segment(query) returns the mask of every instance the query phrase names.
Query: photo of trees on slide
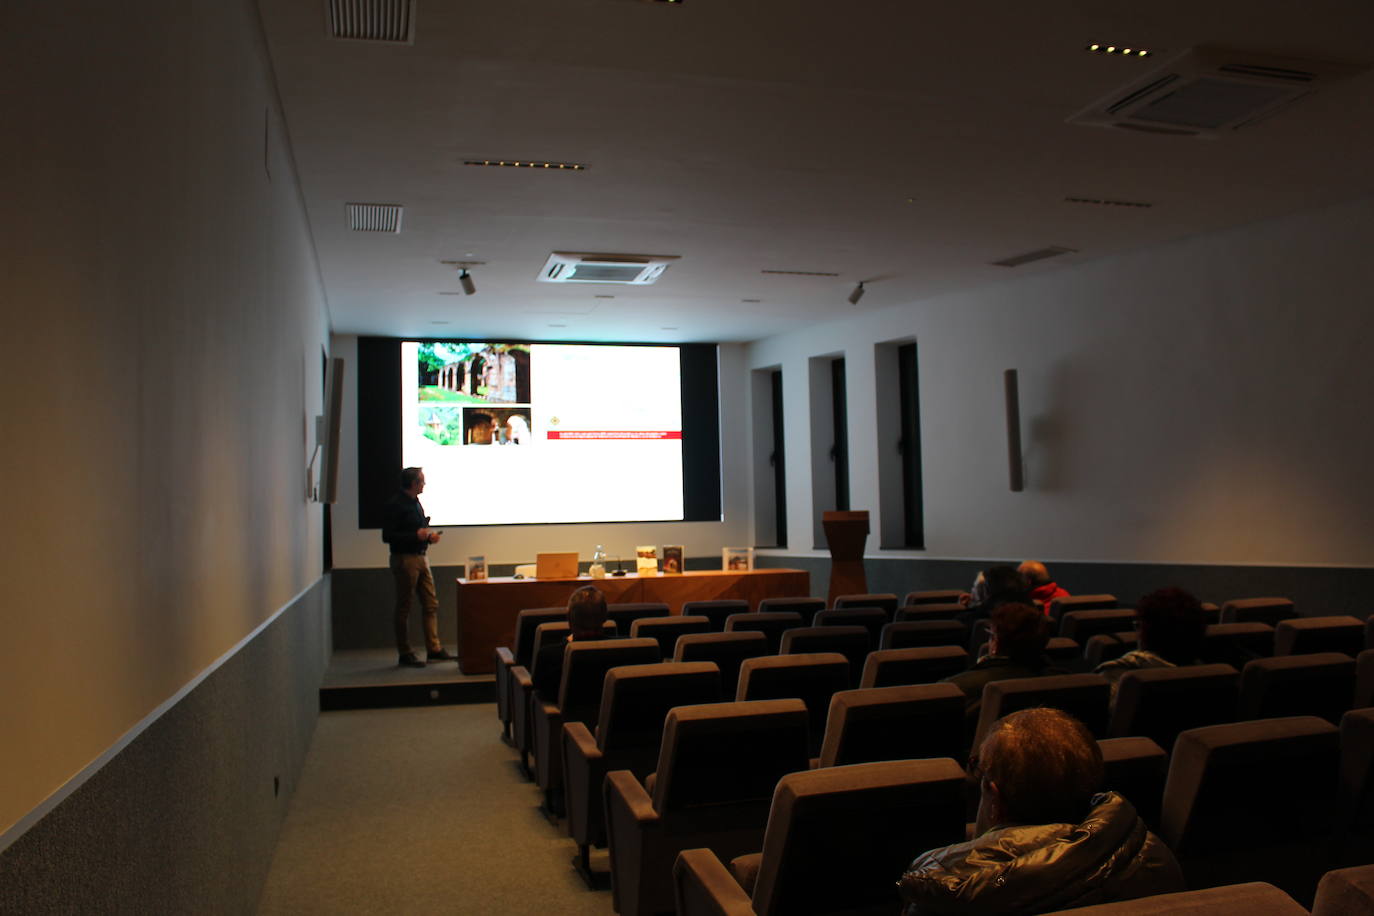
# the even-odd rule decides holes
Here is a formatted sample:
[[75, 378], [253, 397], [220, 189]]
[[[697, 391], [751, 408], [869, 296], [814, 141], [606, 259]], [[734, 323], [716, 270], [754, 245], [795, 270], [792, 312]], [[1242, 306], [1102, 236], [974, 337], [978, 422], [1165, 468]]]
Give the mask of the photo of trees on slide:
[[430, 342], [418, 346], [418, 379], [419, 419], [424, 436], [441, 445], [462, 445], [521, 444], [530, 440], [530, 412], [528, 407], [499, 408], [488, 405], [528, 405], [530, 398], [530, 347], [526, 344]]
[[418, 348], [419, 398], [421, 402], [484, 404], [493, 403], [530, 404], [530, 349], [528, 344], [460, 343], [434, 342], [421, 344]]

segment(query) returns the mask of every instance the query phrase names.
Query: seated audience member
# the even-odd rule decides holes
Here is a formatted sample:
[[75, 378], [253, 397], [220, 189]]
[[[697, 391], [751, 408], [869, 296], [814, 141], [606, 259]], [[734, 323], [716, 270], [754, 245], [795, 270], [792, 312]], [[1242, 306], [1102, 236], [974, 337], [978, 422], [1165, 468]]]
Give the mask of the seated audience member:
[[543, 647], [536, 658], [532, 672], [534, 690], [546, 701], [556, 703], [560, 686], [564, 652], [567, 642], [589, 640], [599, 640], [605, 637], [603, 626], [608, 614], [607, 603], [601, 591], [593, 586], [584, 586], [571, 593], [568, 604], [568, 620], [570, 627], [568, 640]]
[[940, 914], [1033, 914], [1185, 890], [1181, 869], [1168, 847], [1148, 830], [1128, 801], [1112, 791], [1096, 795], [1104, 775], [1099, 745], [1083, 724], [1060, 709], [1032, 708], [999, 719], [969, 764], [981, 786], [974, 840], [926, 852], [914, 860], [897, 884], [909, 916]]
[[1206, 619], [1199, 600], [1182, 589], [1170, 587], [1157, 590], [1143, 597], [1136, 608], [1135, 626], [1138, 630], [1138, 648], [1099, 665], [1094, 671], [1111, 681], [1113, 700], [1121, 676], [1128, 671], [1146, 668], [1171, 667], [1197, 664], [1206, 629]]
[[1049, 623], [1039, 609], [1023, 603], [1002, 604], [992, 611], [987, 654], [977, 660], [970, 669], [944, 679], [960, 688], [966, 696], [966, 712], [975, 722], [980, 709], [983, 686], [994, 681], [1062, 673], [1044, 654], [1049, 637]]
[[961, 593], [957, 602], [965, 608], [983, 603], [987, 598], [987, 586], [984, 572], [980, 570], [977, 574], [970, 592]]
[[1050, 576], [1045, 565], [1037, 561], [1023, 561], [1018, 568], [1018, 572], [1026, 582], [1030, 589], [1030, 598], [1041, 605], [1048, 611], [1049, 603], [1058, 598], [1069, 597], [1069, 592], [1058, 585]]
[[975, 594], [971, 594], [967, 603], [968, 609], [958, 615], [958, 619], [971, 627], [978, 620], [987, 618], [995, 607], [1010, 603], [1030, 603], [1029, 592], [1025, 581], [1015, 569], [1008, 565], [995, 565], [982, 572], [979, 577], [983, 585], [982, 594], [978, 594], [978, 580], [974, 584]]

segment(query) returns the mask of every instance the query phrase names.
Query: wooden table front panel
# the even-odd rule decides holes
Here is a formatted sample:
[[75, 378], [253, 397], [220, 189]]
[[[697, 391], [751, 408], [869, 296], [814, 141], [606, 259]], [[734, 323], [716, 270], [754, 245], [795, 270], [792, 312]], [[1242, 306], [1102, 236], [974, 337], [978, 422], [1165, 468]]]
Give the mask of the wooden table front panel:
[[457, 646], [460, 668], [468, 675], [493, 672], [495, 647], [513, 645], [517, 612], [526, 608], [565, 606], [573, 590], [585, 585], [596, 585], [611, 603], [660, 601], [668, 604], [671, 613], [678, 615], [684, 602], [727, 598], [748, 600], [751, 610], [756, 610], [760, 599], [771, 597], [809, 596], [809, 574], [804, 570], [764, 569], [749, 571], [702, 571], [668, 575], [562, 579], [527, 579], [495, 578], [473, 582], [457, 579]]

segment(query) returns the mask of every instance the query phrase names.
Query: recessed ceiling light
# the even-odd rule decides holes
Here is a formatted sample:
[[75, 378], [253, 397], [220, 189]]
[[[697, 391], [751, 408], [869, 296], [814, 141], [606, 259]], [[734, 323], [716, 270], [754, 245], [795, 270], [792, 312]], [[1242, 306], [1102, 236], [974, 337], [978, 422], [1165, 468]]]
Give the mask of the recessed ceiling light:
[[995, 266], [1013, 267], [1070, 253], [1076, 253], [1076, 249], [1060, 246], [1051, 246], [989, 263]]
[[1084, 48], [1090, 52], [1099, 54], [1118, 55], [1125, 57], [1146, 58], [1153, 55], [1153, 51], [1141, 48], [1095, 43], [1091, 43]]
[[1149, 202], [1128, 201], [1124, 200], [1091, 198], [1085, 197], [1066, 196], [1063, 202], [1102, 206], [1136, 208], [1149, 208], [1154, 205]]
[[764, 274], [781, 275], [806, 276], [827, 277], [838, 277], [840, 273], [834, 272], [811, 271], [799, 270], [785, 270], [765, 269], [760, 272]]
[[589, 166], [585, 164], [577, 163], [537, 160], [490, 159], [478, 160], [464, 160], [463, 164], [467, 166], [480, 166], [522, 168], [571, 171], [585, 171]]

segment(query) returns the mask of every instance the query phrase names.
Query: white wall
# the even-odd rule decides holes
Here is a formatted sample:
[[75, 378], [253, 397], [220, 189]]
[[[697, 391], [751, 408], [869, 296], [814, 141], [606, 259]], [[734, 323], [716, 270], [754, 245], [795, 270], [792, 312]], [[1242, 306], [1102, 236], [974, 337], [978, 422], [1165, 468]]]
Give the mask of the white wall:
[[[873, 384], [874, 344], [913, 337], [918, 341], [927, 550], [919, 556], [1178, 563], [1369, 566], [1374, 555], [1374, 490], [1367, 475], [1374, 438], [1374, 378], [1368, 351], [1374, 338], [1374, 201], [1364, 200], [1165, 245], [1148, 251], [1031, 273], [994, 287], [868, 313], [858, 309], [838, 321], [751, 344], [745, 369], [782, 365], [786, 395], [789, 544], [809, 545], [813, 515], [806, 457], [810, 448], [807, 359], [843, 348], [848, 370], [852, 508], [877, 511], [876, 393]], [[1019, 368], [1027, 485], [1021, 494], [1008, 490], [1001, 374]], [[879, 518], [874, 518], [868, 553], [878, 555]]]
[[6, 225], [0, 251], [6, 318], [0, 337], [0, 387], [4, 400], [0, 469], [6, 523], [0, 537], [0, 603], [5, 615], [0, 654], [0, 831], [14, 825], [321, 575], [321, 511], [304, 500], [305, 420], [320, 410], [320, 349], [327, 344], [328, 321], [253, 3], [145, 3], [135, 15], [148, 27], [131, 29], [127, 6], [54, 1], [10, 9], [0, 46], [10, 87], [0, 109]]
[[[576, 550], [588, 561], [596, 545], [603, 544], [612, 556], [620, 555], [632, 567], [636, 544], [683, 544], [689, 557], [719, 556], [722, 546], [748, 546], [751, 512], [746, 475], [742, 470], [748, 459], [751, 435], [745, 421], [749, 391], [741, 346], [725, 344], [719, 347], [719, 372], [722, 382], [720, 403], [722, 479], [722, 522], [713, 522], [445, 527], [445, 537], [427, 552], [432, 565], [463, 565], [469, 555], [484, 554], [490, 564], [533, 563], [537, 551]], [[356, 336], [336, 335], [331, 352], [345, 358], [349, 367], [344, 399], [338, 503], [334, 506], [332, 531], [335, 567], [343, 568], [371, 568], [387, 566], [388, 552], [377, 529], [358, 528]], [[569, 480], [568, 486], [587, 486], [585, 481]], [[634, 486], [633, 481], [617, 481], [613, 485]]]

